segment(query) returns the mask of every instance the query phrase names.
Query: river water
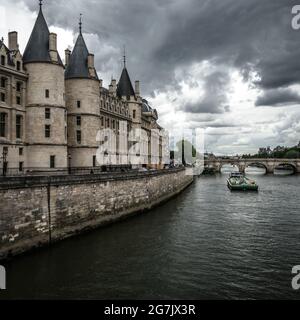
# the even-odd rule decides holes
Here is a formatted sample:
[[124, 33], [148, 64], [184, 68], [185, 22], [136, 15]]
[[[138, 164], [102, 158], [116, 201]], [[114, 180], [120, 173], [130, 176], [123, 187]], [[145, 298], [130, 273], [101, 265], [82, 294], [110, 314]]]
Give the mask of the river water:
[[78, 298], [121, 299], [125, 298], [188, 299], [261, 299], [282, 298], [300, 299], [300, 291], [293, 290], [291, 285], [292, 275], [291, 270], [294, 265], [300, 265], [300, 176], [256, 176], [260, 189], [259, 193], [231, 193], [226, 186], [226, 174], [217, 176], [202, 176], [179, 196], [163, 205], [147, 213], [133, 217], [127, 220], [56, 244], [50, 248], [43, 249], [17, 257], [6, 264], [8, 290], [0, 292], [0, 298]]

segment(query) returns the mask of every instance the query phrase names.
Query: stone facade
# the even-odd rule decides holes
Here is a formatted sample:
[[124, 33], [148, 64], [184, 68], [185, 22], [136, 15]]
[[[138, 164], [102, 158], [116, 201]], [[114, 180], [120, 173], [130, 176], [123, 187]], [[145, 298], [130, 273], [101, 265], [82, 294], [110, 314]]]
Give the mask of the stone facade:
[[[79, 36], [72, 52], [67, 48], [64, 65], [57, 50], [57, 35], [49, 32], [41, 7], [38, 16], [26, 48], [22, 57], [18, 47], [18, 36], [16, 32], [9, 32], [9, 47], [0, 40], [0, 53], [1, 57], [0, 70], [1, 83], [0, 88], [0, 169], [8, 175], [28, 173], [36, 171], [45, 171], [49, 172], [62, 170], [66, 171], [68, 167], [93, 167], [103, 165], [96, 160], [97, 150], [101, 142], [96, 140], [99, 129], [110, 129], [116, 134], [116, 149], [117, 164], [122, 162], [122, 157], [127, 156], [131, 149], [135, 153], [140, 153], [139, 165], [157, 168], [163, 167], [163, 144], [156, 110], [152, 109], [140, 94], [139, 80], [135, 82], [135, 89], [133, 89], [125, 64], [119, 82], [112, 80], [107, 90], [103, 85], [103, 81], [99, 80], [94, 64], [94, 55], [88, 52], [81, 30], [82, 26], [81, 21]], [[118, 148], [123, 134], [128, 136], [133, 128], [137, 133], [142, 129], [146, 132], [146, 136], [132, 142], [125, 151]], [[159, 152], [156, 163], [151, 163], [150, 151], [155, 140]], [[158, 136], [151, 141], [151, 129], [156, 129]], [[120, 121], [124, 122], [127, 128], [126, 133], [120, 130]], [[142, 147], [135, 149], [139, 142]]]
[[43, 245], [74, 235], [79, 232], [118, 220], [137, 212], [150, 209], [154, 206], [176, 195], [193, 182], [193, 176], [186, 175], [185, 169], [172, 169], [168, 170], [159, 170], [148, 172], [130, 173], [111, 176], [105, 175], [69, 176], [33, 177], [16, 177], [0, 182], [0, 196], [1, 200], [0, 213], [0, 259]]

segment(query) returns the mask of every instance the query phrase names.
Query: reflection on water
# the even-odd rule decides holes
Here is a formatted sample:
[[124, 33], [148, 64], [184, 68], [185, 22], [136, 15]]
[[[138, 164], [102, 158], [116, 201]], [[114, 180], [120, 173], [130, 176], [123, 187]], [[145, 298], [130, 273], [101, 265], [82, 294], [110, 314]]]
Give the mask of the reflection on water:
[[222, 166], [221, 171], [222, 174], [228, 174], [234, 172], [239, 172], [239, 170], [238, 166], [227, 164], [226, 164]]
[[294, 174], [294, 170], [292, 169], [287, 168], [283, 169], [276, 169], [275, 167], [274, 174], [275, 175], [282, 175], [280, 176], [292, 175]]
[[300, 175], [278, 177], [271, 175], [257, 176], [256, 180], [260, 188], [258, 193], [235, 193], [228, 190], [225, 175], [196, 177], [195, 183], [177, 197], [146, 214], [139, 215], [125, 221], [76, 237], [66, 240], [44, 249], [18, 257], [6, 264], [7, 276], [7, 290], [0, 294], [0, 298], [62, 298], [139, 299], [257, 299], [300, 299], [300, 292], [291, 288], [292, 267], [300, 264], [299, 250], [300, 246]]
[[251, 166], [250, 166], [245, 169], [245, 174], [250, 175], [265, 175], [266, 173], [266, 169], [261, 167]]
[[[247, 166], [245, 170], [245, 174], [250, 175], [264, 175], [267, 173], [266, 168], [257, 166]], [[274, 176], [275, 175], [285, 176], [294, 174], [294, 170], [291, 168], [287, 167], [285, 168], [275, 168], [274, 172]], [[233, 172], [238, 172], [239, 170], [239, 168], [237, 166], [233, 165], [223, 165], [221, 169], [221, 173], [223, 174], [227, 174], [227, 175]]]

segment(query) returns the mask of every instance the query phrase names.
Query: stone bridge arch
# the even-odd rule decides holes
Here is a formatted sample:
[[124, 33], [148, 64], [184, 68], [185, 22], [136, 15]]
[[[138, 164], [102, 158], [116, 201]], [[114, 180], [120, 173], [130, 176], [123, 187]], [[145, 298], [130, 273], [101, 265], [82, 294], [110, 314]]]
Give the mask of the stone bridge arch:
[[259, 161], [255, 160], [257, 161], [247, 161], [245, 164], [243, 172], [245, 172], [246, 168], [253, 166], [255, 166], [259, 168], [264, 168], [265, 170], [265, 174], [267, 174], [269, 170], [268, 165], [263, 161]]
[[285, 162], [279, 162], [275, 164], [274, 169], [274, 170], [278, 167], [283, 165], [289, 167], [293, 170], [293, 174], [297, 174], [295, 173], [299, 172], [297, 167], [297, 163], [290, 162], [286, 161], [288, 162], [283, 161]]

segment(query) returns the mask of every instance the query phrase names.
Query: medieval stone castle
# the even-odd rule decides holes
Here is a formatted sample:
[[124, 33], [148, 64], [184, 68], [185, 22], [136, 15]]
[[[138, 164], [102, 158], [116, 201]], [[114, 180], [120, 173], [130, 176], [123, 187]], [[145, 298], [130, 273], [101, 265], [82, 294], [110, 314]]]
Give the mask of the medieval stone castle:
[[[156, 110], [151, 108], [146, 100], [140, 96], [139, 80], [135, 82], [135, 88], [133, 88], [124, 59], [124, 65], [119, 82], [112, 80], [108, 89], [104, 88], [102, 82], [98, 77], [94, 64], [94, 55], [89, 52], [85, 43], [80, 22], [79, 34], [72, 52], [68, 48], [65, 52], [65, 65], [62, 61], [57, 50], [57, 34], [50, 33], [42, 11], [41, 1], [39, 13], [23, 56], [19, 50], [17, 32], [8, 32], [8, 47], [0, 40], [0, 161], [0, 167], [5, 173], [12, 171], [21, 173], [47, 170], [52, 171], [86, 167], [91, 168], [99, 166], [96, 155], [99, 144], [96, 140], [97, 132], [101, 129], [109, 128], [114, 131], [116, 136], [117, 164], [128, 150], [122, 151], [117, 148], [123, 133], [127, 135], [133, 129], [143, 129], [148, 133], [143, 145], [148, 150], [145, 154], [147, 159], [143, 160], [144, 165], [158, 167], [162, 167], [162, 139], [159, 132], [161, 128], [157, 122], [158, 116]], [[155, 166], [151, 163], [150, 150], [153, 143], [153, 139], [157, 139], [159, 150]], [[156, 138], [153, 134], [149, 132], [157, 132]]]

